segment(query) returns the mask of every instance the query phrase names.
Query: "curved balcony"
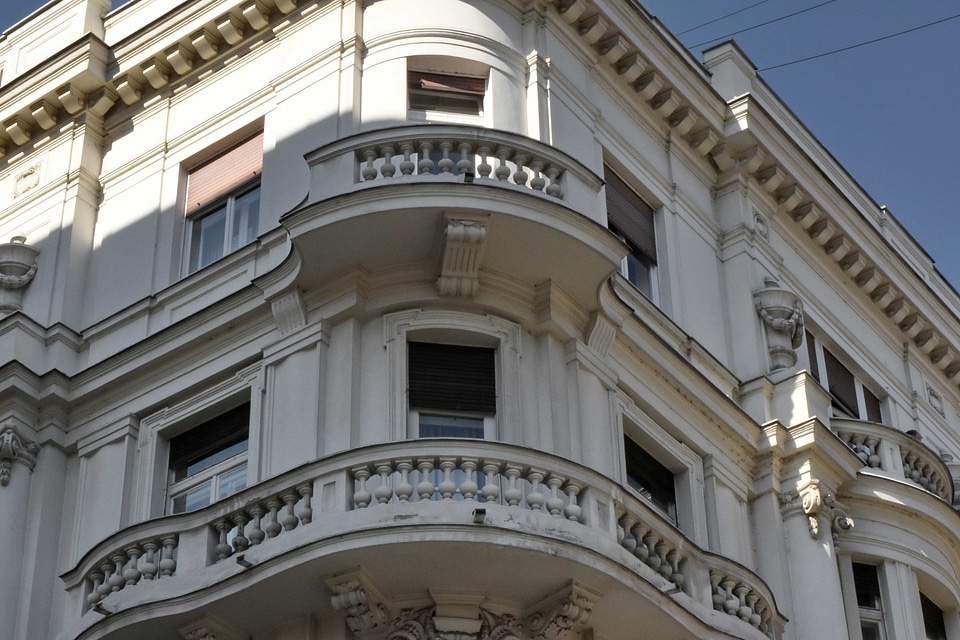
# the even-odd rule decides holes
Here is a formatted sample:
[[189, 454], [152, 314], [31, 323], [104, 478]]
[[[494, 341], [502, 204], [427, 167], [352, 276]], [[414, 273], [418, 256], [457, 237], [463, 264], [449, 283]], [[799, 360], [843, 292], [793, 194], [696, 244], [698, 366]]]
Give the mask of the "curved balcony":
[[949, 505], [953, 505], [954, 489], [952, 477], [946, 464], [936, 452], [900, 430], [877, 423], [833, 417], [831, 421], [832, 429], [862, 460], [866, 468], [894, 479], [906, 481], [933, 494]]
[[[102, 541], [63, 577], [77, 622], [68, 637], [123, 638], [139, 630], [177, 629], [184, 600], [213, 614], [229, 600], [232, 619], [242, 624], [242, 615], [293, 616], [299, 607], [343, 608], [350, 617], [349, 596], [335, 579], [325, 580], [333, 600], [320, 606], [314, 592], [305, 604], [282, 584], [357, 570], [357, 565], [379, 587], [367, 587], [368, 592], [380, 594], [382, 611], [399, 613], [414, 594], [475, 591], [519, 604], [530, 636], [543, 613], [530, 608], [531, 595], [556, 589], [557, 580], [574, 581], [596, 591], [591, 622], [597, 632], [610, 637], [639, 624], [670, 631], [673, 637], [694, 639], [709, 626], [739, 638], [779, 638], [785, 623], [766, 584], [752, 571], [728, 559], [700, 549], [650, 507], [602, 475], [564, 459], [525, 448], [491, 442], [433, 439], [398, 442], [355, 450], [305, 465], [197, 512], [165, 517], [135, 525]], [[504, 569], [510, 568], [511, 579], [504, 581]]]
[[[451, 253], [451, 267], [477, 280], [481, 270], [535, 285], [551, 280], [592, 310], [598, 286], [615, 270], [626, 250], [606, 229], [600, 177], [576, 159], [539, 141], [507, 132], [469, 126], [421, 124], [370, 131], [342, 139], [306, 155], [311, 174], [309, 194], [304, 204], [282, 218], [281, 223], [288, 230], [301, 262], [297, 285], [306, 288], [356, 267], [368, 273], [396, 273], [405, 268], [435, 269], [438, 254]], [[456, 248], [451, 250], [451, 224], [482, 230], [467, 241], [455, 240]], [[577, 270], [569, 269], [570, 260], [576, 260]]]

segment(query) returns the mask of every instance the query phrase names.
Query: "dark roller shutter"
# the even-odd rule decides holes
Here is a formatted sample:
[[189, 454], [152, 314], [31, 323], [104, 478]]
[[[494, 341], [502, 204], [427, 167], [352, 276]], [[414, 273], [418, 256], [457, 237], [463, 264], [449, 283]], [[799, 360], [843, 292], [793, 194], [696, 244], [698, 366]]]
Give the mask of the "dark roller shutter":
[[408, 377], [409, 407], [416, 409], [426, 409], [493, 414], [496, 410], [496, 394], [494, 349], [429, 343], [409, 342], [408, 347]]
[[605, 166], [606, 196], [607, 215], [609, 224], [625, 236], [626, 240], [654, 265], [657, 260], [654, 221], [654, 211], [647, 203], [607, 166]]

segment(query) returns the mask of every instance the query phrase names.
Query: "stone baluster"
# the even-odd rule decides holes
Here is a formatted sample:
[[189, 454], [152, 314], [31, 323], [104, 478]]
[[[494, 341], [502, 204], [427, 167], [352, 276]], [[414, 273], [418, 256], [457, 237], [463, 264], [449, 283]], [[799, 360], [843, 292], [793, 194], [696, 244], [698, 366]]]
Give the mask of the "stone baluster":
[[470, 152], [470, 144], [467, 142], [459, 142], [458, 149], [460, 154], [460, 158], [456, 165], [458, 171], [462, 174], [474, 172], [474, 167]]
[[433, 148], [433, 144], [427, 141], [420, 142], [419, 153], [418, 174], [429, 174], [433, 173], [434, 167], [434, 163], [431, 157], [431, 153]]
[[499, 464], [491, 461], [485, 461], [483, 465], [483, 470], [485, 478], [485, 482], [481, 491], [481, 495], [485, 501], [495, 503], [499, 501], [500, 495], [500, 488], [498, 480]]
[[104, 574], [99, 571], [95, 571], [90, 574], [89, 578], [91, 586], [90, 591], [86, 597], [87, 606], [91, 606], [97, 603], [101, 597], [99, 589], [103, 582], [104, 578]]
[[215, 525], [219, 538], [215, 550], [218, 560], [223, 560], [230, 556], [232, 552], [232, 548], [227, 540], [228, 533], [233, 527], [232, 523], [225, 519], [220, 519]]
[[548, 195], [555, 197], [560, 198], [562, 193], [558, 180], [558, 178], [560, 171], [558, 167], [548, 166], [545, 172], [550, 180], [550, 183], [545, 190]]
[[579, 522], [582, 515], [582, 509], [578, 503], [578, 496], [581, 490], [580, 486], [570, 481], [564, 488], [564, 490], [569, 500], [563, 510], [564, 517], [569, 520]]
[[380, 478], [380, 483], [374, 491], [373, 495], [377, 500], [379, 504], [387, 504], [393, 496], [393, 489], [391, 488], [389, 480], [393, 470], [392, 465], [388, 462], [381, 462], [376, 465], [376, 471]]
[[729, 615], [736, 615], [740, 602], [733, 594], [733, 590], [737, 583], [733, 579], [725, 578], [720, 584], [724, 594], [723, 603], [723, 611]]
[[413, 493], [414, 488], [409, 479], [409, 474], [414, 468], [411, 460], [401, 460], [396, 463], [397, 468], [400, 473], [400, 479], [395, 489], [395, 493], [400, 503], [408, 503]]
[[361, 175], [364, 181], [372, 181], [376, 179], [378, 175], [377, 169], [374, 167], [374, 163], [377, 158], [376, 150], [372, 149], [368, 149], [362, 152], [366, 160], [366, 164], [361, 171]]
[[100, 565], [100, 570], [104, 577], [103, 581], [98, 588], [99, 599], [101, 599], [111, 592], [112, 588], [111, 584], [111, 580], [114, 570], [114, 565], [107, 560]]
[[417, 486], [416, 490], [420, 500], [431, 500], [434, 494], [436, 489], [432, 479], [432, 473], [434, 469], [434, 463], [432, 459], [419, 460], [418, 469], [420, 473], [420, 481]]
[[303, 504], [299, 514], [299, 519], [302, 524], [308, 524], [312, 522], [312, 517], [313, 511], [311, 503], [313, 488], [312, 484], [308, 482], [308, 483], [299, 486], [296, 490], [301, 498], [303, 499]]
[[903, 470], [904, 476], [908, 479], [912, 479], [913, 468], [913, 464], [916, 459], [915, 455], [911, 453], [907, 453], [903, 458]]
[[510, 150], [503, 147], [498, 147], [496, 154], [499, 160], [499, 163], [494, 173], [496, 178], [501, 181], [507, 180], [510, 176], [511, 171], [507, 164], [507, 160], [510, 154]]
[[635, 518], [629, 513], [625, 513], [618, 521], [618, 535], [619, 541], [622, 547], [632, 554], [634, 553], [637, 546], [637, 540], [632, 531], [633, 527], [636, 522]]
[[261, 520], [266, 511], [264, 507], [261, 503], [254, 503], [248, 510], [252, 518], [252, 525], [248, 537], [249, 541], [251, 545], [259, 545], [267, 535], [261, 527]]
[[525, 170], [525, 166], [528, 156], [522, 153], [517, 153], [514, 157], [514, 161], [516, 168], [515, 172], [513, 174], [513, 182], [518, 185], [525, 186], [529, 176]]
[[142, 552], [138, 545], [132, 545], [125, 550], [129, 561], [126, 568], [123, 573], [124, 580], [126, 585], [135, 585], [141, 580], [141, 573], [138, 567], [138, 561]]
[[268, 538], [274, 538], [282, 531], [282, 527], [279, 521], [278, 512], [282, 505], [281, 501], [276, 497], [272, 497], [265, 503], [269, 513], [269, 518], [267, 523], [264, 528]]
[[177, 537], [173, 536], [162, 538], [161, 543], [162, 547], [161, 554], [161, 559], [159, 564], [160, 576], [165, 577], [171, 576], [175, 573], [177, 564], [174, 555], [177, 542]]
[[656, 553], [656, 548], [660, 540], [658, 536], [651, 530], [644, 536], [643, 541], [648, 551], [648, 555], [646, 561], [647, 565], [651, 567], [655, 572], [659, 572], [661, 564], [661, 557]]
[[536, 469], [530, 469], [528, 476], [528, 480], [531, 484], [531, 488], [527, 495], [527, 505], [530, 510], [537, 511], [541, 510], [545, 501], [545, 497], [540, 490], [542, 480], [544, 476], [544, 472]]
[[868, 464], [869, 453], [864, 445], [864, 443], [866, 436], [859, 434], [854, 434], [851, 439], [849, 446], [865, 465]]
[[921, 470], [920, 485], [933, 492], [935, 485], [933, 479], [933, 466], [925, 462], [924, 462]]
[[159, 547], [155, 541], [147, 541], [142, 543], [145, 557], [141, 568], [141, 572], [145, 580], [153, 580], [157, 574], [158, 568], [156, 561], [156, 553]]
[[550, 494], [545, 503], [546, 508], [549, 513], [556, 517], [562, 517], [564, 502], [559, 493], [560, 488], [564, 481], [564, 478], [552, 475], [548, 478], [546, 483], [550, 491]]
[[358, 483], [358, 487], [354, 493], [353, 499], [356, 508], [366, 508], [370, 503], [373, 497], [367, 488], [367, 481], [370, 476], [370, 471], [365, 467], [358, 467], [353, 469], [353, 473], [354, 477]]
[[250, 541], [246, 536], [245, 528], [249, 521], [249, 517], [242, 509], [233, 515], [233, 521], [237, 529], [237, 533], [232, 542], [233, 547], [236, 552], [244, 552], [250, 545]]
[[867, 461], [868, 466], [872, 468], [879, 468], [881, 465], [881, 459], [877, 452], [878, 451], [879, 439], [875, 437], [868, 437], [865, 443], [869, 450]]
[[392, 158], [395, 152], [394, 147], [387, 145], [382, 148], [382, 154], [384, 157], [384, 163], [381, 167], [380, 172], [385, 178], [392, 178], [396, 172], [396, 167], [392, 162]]
[[476, 458], [464, 458], [461, 462], [461, 469], [464, 475], [464, 479], [461, 483], [460, 488], [460, 492], [465, 500], [474, 500], [480, 488], [475, 480], [475, 472], [478, 462]]
[[452, 173], [455, 166], [454, 162], [449, 156], [453, 146], [452, 142], [444, 140], [440, 143], [440, 147], [442, 154], [442, 156], [437, 165], [441, 173]]
[[484, 178], [488, 178], [493, 171], [493, 167], [487, 161], [490, 151], [489, 147], [485, 146], [480, 146], [477, 151], [477, 153], [481, 159], [481, 163], [478, 165], [477, 170], [479, 177]]
[[123, 573], [127, 558], [123, 553], [117, 553], [110, 557], [114, 565], [112, 574], [108, 582], [110, 587], [110, 592], [117, 592], [121, 590], [125, 584]]
[[637, 542], [637, 546], [634, 550], [634, 555], [646, 565], [649, 557], [649, 550], [644, 540], [644, 539], [649, 532], [649, 528], [638, 520], [634, 525], [631, 531]]
[[717, 573], [711, 570], [710, 577], [712, 600], [714, 609], [718, 611], [723, 611], [723, 607], [725, 600], [725, 596], [723, 590], [719, 587], [722, 577]]
[[672, 580], [677, 587], [682, 588], [685, 582], [685, 576], [681, 573], [679, 565], [682, 559], [680, 552], [674, 549], [667, 554], [667, 561], [670, 565], [672, 569]]
[[286, 509], [281, 521], [284, 531], [291, 531], [299, 525], [299, 519], [295, 513], [295, 505], [299, 498], [299, 494], [292, 490], [283, 494], [280, 499], [286, 504]]
[[512, 507], [518, 506], [522, 498], [522, 490], [520, 489], [518, 480], [521, 474], [521, 468], [507, 464], [505, 467], [504, 474], [508, 480], [508, 486], [504, 493], [504, 497], [508, 505]]
[[400, 143], [400, 149], [404, 159], [400, 162], [399, 167], [401, 175], [408, 176], [413, 174], [415, 166], [411, 159], [411, 156], [414, 151], [414, 147], [412, 143], [408, 142]]
[[443, 478], [438, 487], [442, 500], [447, 501], [452, 500], [457, 490], [457, 486], [452, 477], [453, 470], [456, 466], [456, 461], [452, 458], [441, 458], [439, 466], [443, 473]]
[[736, 615], [742, 620], [747, 621], [752, 613], [751, 608], [747, 605], [745, 597], [749, 589], [745, 584], [740, 583], [733, 590], [735, 596], [739, 602], [739, 607], [737, 608]]
[[665, 540], [662, 540], [655, 545], [656, 554], [659, 560], [659, 566], [658, 571], [664, 578], [671, 579], [673, 568], [667, 560], [667, 554], [669, 547]]
[[752, 627], [759, 627], [761, 621], [761, 617], [757, 611], [756, 606], [760, 597], [751, 591], [751, 592], [746, 595], [746, 604], [750, 611], [747, 621]]
[[530, 182], [530, 187], [534, 190], [542, 192], [546, 184], [546, 182], [541, 173], [543, 168], [543, 163], [539, 160], [535, 160], [530, 163], [530, 167], [533, 173], [533, 176]]

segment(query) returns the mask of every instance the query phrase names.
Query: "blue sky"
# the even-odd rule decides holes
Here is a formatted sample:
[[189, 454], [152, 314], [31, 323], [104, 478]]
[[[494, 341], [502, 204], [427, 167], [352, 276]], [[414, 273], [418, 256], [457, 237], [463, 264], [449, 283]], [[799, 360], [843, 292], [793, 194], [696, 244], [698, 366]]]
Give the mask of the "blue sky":
[[[765, 80], [879, 205], [886, 205], [932, 257], [941, 273], [960, 290], [960, 207], [952, 193], [960, 183], [960, 165], [956, 153], [960, 146], [960, 122], [956, 115], [960, 86], [955, 77], [960, 69], [960, 17], [927, 28], [859, 48], [810, 61], [760, 72]], [[959, 14], [960, 4], [955, 0], [762, 0], [640, 0], [644, 6], [674, 32], [697, 57], [711, 39], [728, 40], [730, 33], [806, 9], [802, 14], [732, 36], [760, 70], [881, 37]], [[0, 23], [4, 29], [44, 4], [36, 0], [0, 0]], [[743, 9], [740, 13], [686, 33], [680, 32]], [[114, 0], [114, 8], [124, 3]]]

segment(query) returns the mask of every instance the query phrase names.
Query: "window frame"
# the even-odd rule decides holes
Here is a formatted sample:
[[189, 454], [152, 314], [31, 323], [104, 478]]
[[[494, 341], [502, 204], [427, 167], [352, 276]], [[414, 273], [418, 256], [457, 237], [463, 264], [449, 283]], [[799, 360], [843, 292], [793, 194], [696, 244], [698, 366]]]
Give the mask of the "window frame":
[[168, 514], [169, 459], [171, 439], [220, 415], [245, 403], [250, 402], [250, 415], [248, 425], [247, 467], [246, 486], [252, 486], [259, 475], [260, 394], [253, 391], [262, 386], [262, 363], [255, 363], [220, 383], [188, 398], [162, 408], [140, 420], [140, 445], [137, 462], [137, 472], [135, 478], [133, 516], [138, 522]]
[[[832, 417], [846, 418], [881, 424], [887, 424], [884, 398], [874, 393], [862, 382], [861, 378], [844, 363], [844, 359], [837, 356], [834, 350], [827, 348], [817, 336], [807, 329], [804, 338], [807, 344], [806, 352], [811, 376], [826, 389], [831, 398], [830, 413]], [[830, 367], [827, 355], [852, 378], [857, 407], [849, 407], [846, 402], [835, 394], [830, 385], [830, 368], [836, 370], [836, 366]], [[875, 402], [876, 406], [872, 409], [871, 404]]]
[[[250, 434], [250, 402], [248, 401], [225, 411], [168, 439], [168, 478], [165, 497], [166, 513], [173, 514], [195, 511], [243, 490], [247, 487], [247, 474]], [[227, 442], [223, 447], [211, 449], [203, 459], [208, 460], [218, 454], [229, 450], [239, 444], [243, 444], [243, 448], [229, 456], [193, 473], [189, 473], [189, 466], [183, 478], [176, 478], [172, 459], [177, 440], [201, 430], [214, 430], [222, 428], [225, 420], [228, 426], [242, 422], [246, 422], [246, 437], [240, 442], [231, 442], [231, 436], [217, 438]], [[205, 504], [191, 509], [177, 510], [177, 499], [188, 495], [209, 482], [209, 493]], [[231, 473], [243, 468], [243, 487], [221, 496], [221, 481]], [[245, 420], [239, 420], [232, 414], [244, 407]]]
[[[656, 229], [657, 208], [651, 205], [647, 201], [623, 176], [626, 172], [618, 169], [604, 161], [603, 172], [607, 218], [607, 228], [626, 245], [629, 251], [621, 260], [619, 272], [646, 297], [659, 306], [660, 301], [658, 264], [660, 251]], [[617, 212], [624, 207], [629, 207], [631, 211], [639, 212], [636, 220], [627, 220]], [[632, 260], [646, 271], [645, 282], [640, 282], [639, 274], [632, 274]], [[618, 197], [624, 202], [620, 208], [612, 204], [611, 200]]]
[[[628, 492], [655, 510], [697, 544], [706, 547], [708, 543], [708, 536], [703, 459], [686, 445], [675, 438], [634, 403], [632, 399], [621, 389], [617, 389], [617, 424], [620, 435], [617, 446], [619, 482]], [[658, 460], [660, 464], [673, 473], [676, 517], [672, 519], [638, 491], [632, 488], [628, 483], [624, 443], [624, 438], [629, 438]]]
[[[259, 222], [262, 205], [261, 190], [263, 159], [263, 131], [261, 127], [200, 161], [192, 163], [185, 171], [182, 211], [184, 222], [181, 273], [182, 278], [201, 270], [256, 241], [259, 234]], [[240, 154], [238, 160], [253, 159], [238, 171], [225, 171], [227, 187], [207, 193], [208, 187], [205, 183], [201, 188], [201, 202], [191, 204], [191, 179], [200, 172], [217, 167], [217, 163], [236, 153]], [[201, 224], [223, 211], [221, 252], [217, 257], [201, 262], [199, 252], [204, 247]], [[233, 228], [239, 215], [237, 205], [245, 196], [256, 193], [256, 212], [249, 217], [253, 219], [240, 229], [242, 236], [234, 240]], [[204, 178], [216, 185], [219, 179], [207, 177], [208, 173]], [[246, 156], [244, 152], [249, 144], [254, 145]]]
[[383, 319], [384, 343], [389, 363], [387, 371], [388, 396], [391, 402], [388, 437], [392, 440], [402, 440], [418, 436], [419, 411], [408, 404], [408, 342], [428, 342], [494, 348], [497, 414], [484, 418], [484, 439], [503, 439], [506, 434], [518, 429], [521, 424], [519, 366], [521, 351], [521, 331], [520, 326], [496, 316], [480, 315], [460, 311], [415, 309], [386, 314]]
[[[490, 90], [490, 71], [488, 65], [481, 65], [487, 69], [484, 73], [474, 73], [462, 72], [457, 68], [466, 65], [478, 66], [475, 61], [462, 61], [456, 58], [429, 57], [425, 62], [417, 57], [407, 58], [407, 68], [405, 100], [408, 119], [413, 120], [470, 124], [482, 123], [487, 119]], [[426, 96], [451, 97], [475, 101], [479, 108], [476, 112], [452, 110], [438, 108], [432, 109], [416, 107], [412, 98], [414, 94]], [[467, 90], [444, 90], [413, 87], [414, 79], [417, 75], [438, 78], [446, 77], [454, 79], [449, 85], [468, 84], [472, 81], [479, 81], [483, 83], [483, 93]], [[441, 69], [434, 68], [438, 62], [445, 68]]]

